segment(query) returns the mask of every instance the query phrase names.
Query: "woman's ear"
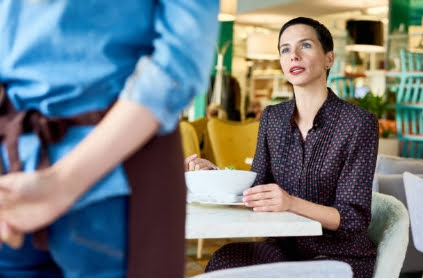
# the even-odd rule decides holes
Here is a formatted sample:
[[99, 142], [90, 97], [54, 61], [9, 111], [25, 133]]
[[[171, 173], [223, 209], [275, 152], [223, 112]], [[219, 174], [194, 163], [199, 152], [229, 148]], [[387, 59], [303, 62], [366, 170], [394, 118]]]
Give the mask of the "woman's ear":
[[334, 52], [332, 51], [330, 51], [326, 53], [326, 69], [330, 69], [334, 63]]

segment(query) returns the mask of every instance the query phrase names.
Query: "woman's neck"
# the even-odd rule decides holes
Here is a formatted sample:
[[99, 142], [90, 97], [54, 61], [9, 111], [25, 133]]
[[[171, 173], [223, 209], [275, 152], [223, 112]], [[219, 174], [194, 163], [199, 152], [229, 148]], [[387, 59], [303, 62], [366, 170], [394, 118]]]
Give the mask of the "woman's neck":
[[327, 99], [328, 93], [326, 86], [322, 87], [315, 87], [311, 90], [308, 88], [298, 87], [294, 87], [295, 94], [295, 98], [297, 110], [297, 114], [295, 117], [297, 124], [303, 124], [312, 125], [315, 117], [318, 111], [325, 101]]

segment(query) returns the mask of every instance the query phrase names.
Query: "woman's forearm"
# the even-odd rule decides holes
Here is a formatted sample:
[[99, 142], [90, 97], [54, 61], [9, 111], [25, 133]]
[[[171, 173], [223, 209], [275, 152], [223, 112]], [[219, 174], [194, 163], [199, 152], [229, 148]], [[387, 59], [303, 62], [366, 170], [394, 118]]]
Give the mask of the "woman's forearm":
[[312, 219], [320, 222], [323, 228], [331, 230], [338, 230], [340, 223], [340, 215], [337, 209], [333, 207], [324, 206], [296, 197], [292, 196], [292, 200], [290, 206], [289, 211]]
[[159, 130], [159, 123], [149, 109], [134, 102], [123, 99], [119, 99], [105, 117], [87, 137], [76, 146], [74, 150], [64, 157], [50, 168], [50, 172], [59, 179], [59, 182], [63, 182], [64, 186], [66, 192], [73, 196], [78, 197], [86, 191], [92, 185], [109, 171], [142, 146]]

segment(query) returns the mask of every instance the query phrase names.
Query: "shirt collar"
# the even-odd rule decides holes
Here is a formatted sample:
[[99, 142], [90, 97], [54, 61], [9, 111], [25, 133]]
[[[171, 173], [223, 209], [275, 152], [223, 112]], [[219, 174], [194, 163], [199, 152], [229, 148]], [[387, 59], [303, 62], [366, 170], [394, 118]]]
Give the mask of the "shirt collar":
[[[313, 121], [313, 126], [317, 128], [323, 126], [328, 119], [331, 114], [333, 113], [333, 109], [337, 100], [340, 99], [333, 92], [329, 87], [328, 90], [328, 95], [325, 101], [320, 108], [317, 113]], [[295, 116], [297, 109], [295, 100], [294, 100], [289, 108], [289, 109], [288, 113], [290, 117], [289, 122], [292, 128], [295, 128], [297, 125], [295, 121]]]

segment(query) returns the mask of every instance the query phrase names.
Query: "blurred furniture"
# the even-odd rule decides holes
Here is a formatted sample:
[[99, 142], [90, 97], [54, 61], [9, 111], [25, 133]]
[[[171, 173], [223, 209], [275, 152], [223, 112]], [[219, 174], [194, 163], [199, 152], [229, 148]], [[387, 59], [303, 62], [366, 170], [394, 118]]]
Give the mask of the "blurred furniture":
[[250, 102], [256, 101], [262, 99], [269, 100], [276, 97], [290, 99], [293, 97], [293, 88], [288, 82], [285, 76], [281, 73], [277, 73], [273, 74], [252, 74], [250, 82]]
[[402, 143], [402, 147], [401, 156], [404, 157], [418, 158], [422, 158], [423, 154], [423, 103], [397, 103], [396, 106], [397, 135], [397, 137]]
[[252, 237], [292, 236], [313, 236], [322, 235], [322, 228], [320, 222], [289, 212], [254, 212], [252, 209], [243, 207], [236, 207], [225, 205], [215, 205], [195, 203], [191, 203], [187, 205], [186, 229], [185, 236], [187, 239], [208, 238], [229, 238]]
[[201, 157], [210, 161], [213, 163], [215, 163], [213, 152], [207, 130], [208, 117], [203, 117], [189, 123], [194, 127], [194, 128], [197, 134], [198, 140], [200, 145]]
[[414, 245], [418, 251], [423, 252], [423, 180], [422, 178], [408, 172], [405, 172], [403, 176], [404, 181], [404, 185], [408, 207], [410, 215], [411, 229]]
[[[406, 207], [407, 205], [403, 181], [403, 173], [406, 171], [416, 174], [421, 174], [418, 176], [423, 177], [423, 160], [397, 157], [391, 156], [379, 155], [377, 161], [374, 180], [373, 183], [373, 190], [381, 193], [393, 196], [401, 201]], [[419, 273], [423, 273], [423, 253], [417, 250], [413, 242], [409, 242], [403, 266], [401, 270], [402, 273], [411, 273], [415, 274]], [[412, 240], [411, 228], [409, 231], [409, 239]]]
[[193, 127], [195, 130], [197, 136], [198, 142], [200, 145], [201, 148], [201, 144], [204, 140], [204, 134], [206, 130], [208, 121], [207, 117], [203, 117], [198, 119], [197, 119], [194, 121], [190, 122], [190, 123]]
[[[184, 155], [185, 158], [193, 154], [197, 154], [200, 158], [200, 148], [198, 138], [198, 136], [193, 125], [185, 121], [181, 121], [179, 126], [182, 140], [183, 151]], [[197, 257], [201, 259], [203, 244], [203, 239], [198, 239], [197, 250]]]
[[289, 212], [279, 213], [255, 213], [250, 209], [233, 207], [225, 205], [213, 205], [205, 204], [191, 203], [187, 205], [186, 236], [187, 239], [198, 239], [199, 241], [197, 248], [197, 258], [201, 258], [202, 254], [203, 238], [225, 238], [248, 237], [292, 236], [322, 235], [321, 223], [312, 220]]
[[354, 77], [345, 75], [344, 73], [338, 73], [332, 74], [330, 73], [327, 80], [327, 84], [340, 98], [345, 99], [350, 99], [354, 98], [355, 89], [354, 82]]
[[[207, 238], [241, 237], [254, 236], [288, 236], [317, 235], [321, 234], [321, 225], [317, 222], [288, 212], [272, 213], [255, 213], [248, 209], [221, 206], [217, 207], [191, 204], [187, 209], [186, 238], [196, 238], [200, 237]], [[405, 255], [408, 242], [409, 219], [407, 211], [404, 205], [394, 197], [374, 192], [372, 202], [372, 219], [369, 229], [370, 238], [377, 246], [377, 253], [374, 277], [381, 277], [398, 278]], [[284, 272], [277, 277], [288, 277]], [[225, 277], [233, 276], [242, 276], [238, 274], [230, 274]], [[205, 274], [204, 277], [213, 277], [213, 275]], [[307, 276], [318, 277], [311, 273]], [[252, 266], [253, 271], [258, 266]], [[302, 270], [297, 268], [292, 271]]]
[[202, 274], [195, 276], [197, 278], [311, 278], [352, 278], [353, 274], [350, 266], [346, 263], [338, 261], [326, 261], [307, 261], [285, 262], [255, 265], [221, 270]]
[[245, 123], [241, 122], [236, 122], [224, 121], [216, 119], [210, 119], [207, 125], [207, 130], [213, 152], [215, 163], [219, 168], [232, 167], [243, 170], [250, 170], [251, 166], [245, 163], [246, 158], [254, 156], [257, 142], [257, 138], [259, 125], [259, 121]]
[[[399, 144], [399, 140], [395, 137], [384, 138], [380, 136], [379, 139], [378, 150], [378, 154], [388, 155], [393, 156], [398, 156], [399, 154], [400, 145]], [[379, 128], [381, 131], [381, 123], [379, 123]]]
[[189, 123], [185, 121], [181, 121], [179, 125], [182, 141], [182, 142], [184, 157], [187, 157], [193, 154], [198, 154], [196, 155], [200, 156], [200, 148], [197, 135], [193, 126]]
[[413, 92], [412, 88], [413, 80], [418, 79], [422, 77], [421, 73], [423, 70], [422, 60], [423, 56], [419, 53], [414, 53], [409, 51], [405, 49], [400, 49], [400, 71], [390, 71], [386, 72], [386, 76], [388, 79], [388, 84], [392, 91], [397, 92], [397, 103], [400, 103], [409, 99], [409, 95]]
[[407, 210], [403, 204], [397, 199], [391, 196], [375, 192], [373, 192], [372, 203], [372, 212], [371, 223], [368, 230], [370, 238], [377, 246], [377, 254], [374, 275], [375, 278], [398, 278], [403, 264], [409, 239], [409, 219]]
[[387, 72], [387, 78], [393, 78], [399, 81], [399, 85], [390, 88], [396, 92], [396, 115], [398, 139], [402, 142], [403, 146], [401, 156], [406, 157], [422, 158], [423, 154], [423, 81], [423, 56], [419, 53], [413, 53], [402, 48], [400, 52], [401, 66], [401, 72]]
[[339, 60], [335, 60], [335, 61], [327, 78], [327, 86], [331, 88], [340, 98], [345, 99], [353, 99], [355, 96], [355, 81], [354, 83], [355, 78], [364, 77], [366, 76], [363, 74], [356, 74], [344, 72], [341, 68], [341, 64]]
[[401, 68], [402, 72], [406, 72], [421, 71], [423, 70], [423, 65], [422, 61], [423, 55], [422, 53], [411, 52], [407, 50], [403, 49], [401, 49], [400, 54], [401, 64]]
[[[249, 156], [253, 156], [255, 151], [256, 139], [258, 132], [258, 122], [249, 120], [249, 121], [244, 122], [228, 121], [216, 119], [211, 119], [210, 121], [206, 118], [201, 118], [191, 123], [197, 132], [197, 136], [201, 135], [202, 143], [201, 157], [206, 159], [216, 164], [219, 168], [223, 168], [228, 166], [233, 166], [238, 169], [250, 170], [251, 165], [246, 164], [244, 158], [243, 166], [239, 166], [238, 164], [229, 164], [225, 165], [224, 163], [220, 165], [216, 160], [215, 155], [214, 149], [213, 149], [209, 135], [209, 131], [207, 127], [209, 122], [216, 122], [221, 123], [225, 125], [232, 126], [239, 126], [243, 127], [244, 124], [252, 124], [252, 126], [247, 126], [247, 130], [253, 128], [257, 125], [257, 131], [254, 130], [253, 135], [254, 139], [247, 138], [250, 140], [244, 144], [242, 139], [238, 139], [238, 145], [242, 147], [246, 147], [246, 151], [240, 151], [241, 156], [246, 152]], [[202, 256], [202, 251], [204, 240], [200, 238], [198, 239], [197, 252], [197, 257], [199, 260]], [[221, 151], [221, 148], [226, 144], [219, 141], [214, 142], [218, 142], [217, 147], [218, 151]], [[247, 152], [253, 148], [252, 154]], [[216, 135], [220, 135], [218, 131]], [[254, 145], [247, 145], [252, 143]]]

